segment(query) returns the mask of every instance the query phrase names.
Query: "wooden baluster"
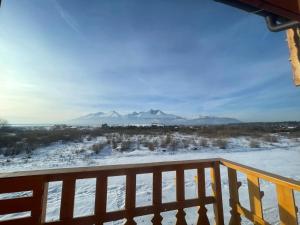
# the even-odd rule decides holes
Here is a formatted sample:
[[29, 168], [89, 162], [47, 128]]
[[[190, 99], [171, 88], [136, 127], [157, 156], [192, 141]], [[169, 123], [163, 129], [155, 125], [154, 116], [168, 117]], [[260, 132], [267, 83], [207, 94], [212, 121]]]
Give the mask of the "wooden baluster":
[[107, 198], [107, 176], [100, 176], [98, 177], [97, 178], [96, 184], [95, 203], [95, 213], [97, 220], [97, 221], [96, 225], [103, 225], [104, 221], [103, 216], [104, 216], [106, 212]]
[[223, 208], [222, 197], [221, 182], [220, 171], [220, 167], [219, 162], [214, 162], [214, 164], [212, 168], [211, 169], [211, 181], [213, 193], [213, 195], [215, 198], [214, 208], [215, 218], [215, 224], [218, 225], [224, 225]]
[[276, 186], [277, 191], [278, 207], [279, 207], [280, 223], [282, 225], [296, 225], [298, 224], [297, 213], [297, 208], [296, 210], [294, 195], [293, 190], [290, 189], [286, 187], [279, 185]]
[[198, 218], [197, 225], [209, 225], [209, 221], [207, 215], [207, 209], [206, 209], [204, 200], [206, 196], [205, 179], [205, 169], [203, 168], [198, 168], [197, 171], [198, 192], [198, 198], [200, 201], [200, 206], [198, 212], [199, 216]]
[[162, 176], [161, 171], [155, 171], [153, 174], [153, 205], [155, 212], [154, 211], [154, 216], [151, 221], [155, 225], [161, 225], [162, 223], [163, 218], [160, 213], [161, 206], [162, 200]]
[[[184, 190], [185, 192], [184, 174], [184, 170], [182, 169], [177, 169], [176, 172], [176, 198], [178, 203], [180, 204], [185, 201], [185, 196]], [[186, 213], [184, 212], [184, 208], [180, 206], [176, 215], [177, 220], [176, 225], [187, 225], [185, 218]]]
[[241, 225], [241, 216], [238, 212], [239, 198], [239, 193], [238, 191], [239, 187], [237, 179], [237, 174], [236, 170], [229, 168], [228, 169], [228, 176], [229, 190], [230, 198], [231, 216], [230, 220], [229, 225]]
[[126, 200], [125, 204], [126, 216], [127, 221], [126, 221], [125, 225], [136, 225], [134, 218], [133, 210], [135, 209], [136, 195], [136, 174], [132, 173], [129, 173], [126, 177]]
[[64, 222], [63, 224], [72, 224], [74, 209], [75, 188], [76, 180], [71, 178], [67, 178], [63, 181], [62, 190], [61, 204], [60, 213], [60, 220]]
[[35, 206], [31, 213], [31, 215], [36, 224], [44, 224], [46, 219], [46, 209], [47, 205], [48, 187], [48, 182], [46, 182], [42, 179], [40, 179], [40, 183], [34, 188], [33, 193], [33, 198], [35, 203], [34, 206]]
[[[261, 199], [262, 197], [260, 189], [260, 185], [259, 180], [257, 177], [251, 175], [247, 175], [248, 187], [249, 196], [250, 206], [251, 212], [256, 216], [262, 219], [263, 221], [263, 211]], [[254, 216], [254, 221], [253, 221], [255, 225], [260, 224], [259, 221], [256, 221]]]

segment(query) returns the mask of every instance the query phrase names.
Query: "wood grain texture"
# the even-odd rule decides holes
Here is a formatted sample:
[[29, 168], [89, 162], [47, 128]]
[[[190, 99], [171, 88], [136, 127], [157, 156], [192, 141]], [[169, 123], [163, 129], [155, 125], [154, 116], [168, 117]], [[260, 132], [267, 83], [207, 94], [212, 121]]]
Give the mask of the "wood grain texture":
[[154, 213], [154, 215], [151, 221], [154, 225], [161, 225], [162, 223], [163, 218], [160, 213], [161, 212], [162, 194], [162, 176], [161, 171], [157, 170], [153, 173], [153, 206], [155, 210]]
[[[262, 205], [260, 187], [260, 183], [258, 178], [252, 175], [247, 175], [248, 187], [249, 199], [251, 212], [263, 220], [263, 209]], [[254, 221], [254, 224], [259, 224], [259, 222], [258, 221]]]
[[[26, 218], [1, 221], [0, 225], [14, 225], [18, 224], [27, 225], [65, 225], [69, 224], [84, 225], [93, 224], [97, 225], [125, 218], [127, 219], [126, 224], [131, 225], [136, 225], [134, 218], [140, 216], [153, 214], [152, 223], [156, 225], [162, 225], [162, 212], [177, 210], [177, 224], [185, 225], [186, 221], [184, 208], [199, 206], [197, 225], [209, 225], [206, 207], [209, 203], [214, 205], [215, 216], [217, 225], [224, 225], [220, 169], [220, 165], [227, 167], [228, 171], [231, 213], [230, 225], [240, 225], [241, 216], [245, 217], [256, 224], [261, 224], [270, 225], [264, 219], [262, 214], [261, 193], [259, 187], [259, 179], [263, 179], [276, 185], [281, 224], [297, 224], [296, 210], [293, 193], [294, 190], [300, 190], [300, 183], [296, 181], [243, 165], [222, 159], [211, 159], [207, 160], [199, 160], [146, 164], [144, 168], [140, 163], [136, 168], [132, 165], [123, 165], [117, 166], [85, 168], [82, 172], [77, 169], [63, 169], [59, 174], [55, 174], [53, 170], [45, 172], [44, 176], [41, 171], [30, 173], [20, 173], [15, 177], [11, 174], [5, 174], [0, 180], [0, 193], [6, 193], [28, 191], [32, 191], [32, 196], [15, 199], [0, 200], [0, 214], [5, 213], [31, 211], [31, 216]], [[95, 212], [94, 215], [74, 218], [74, 200], [75, 196], [76, 180], [85, 178], [96, 178]], [[125, 209], [111, 212], [106, 212], [107, 194], [107, 180], [109, 176], [118, 176], [121, 175], [126, 175], [126, 190]], [[61, 203], [60, 220], [58, 221], [45, 222], [45, 217], [47, 204], [48, 182], [59, 179], [63, 182]], [[152, 205], [140, 207], [136, 207], [136, 176], [146, 171], [153, 174], [153, 200]], [[176, 171], [176, 202], [162, 203], [162, 171]], [[194, 199], [185, 199], [185, 175], [184, 171], [188, 169], [197, 169], [198, 197]], [[243, 207], [239, 201], [238, 190], [240, 183], [237, 179], [237, 172], [244, 173], [247, 177], [251, 209], [250, 211]], [[210, 169], [213, 194], [212, 196], [206, 196], [205, 185], [205, 168]]]
[[96, 182], [95, 204], [95, 214], [97, 218], [97, 222], [96, 225], [102, 225], [104, 222], [103, 216], [104, 217], [106, 213], [107, 197], [107, 177], [105, 176], [98, 176]]
[[[184, 174], [184, 170], [181, 168], [180, 168], [176, 170], [176, 201], [179, 202], [184, 202], [185, 198], [185, 185]], [[186, 212], [185, 214], [184, 209], [183, 207], [179, 207], [176, 215], [177, 221], [176, 220], [176, 225], [187, 225], [185, 218]]]
[[125, 203], [126, 217], [127, 221], [126, 221], [125, 225], [136, 225], [136, 223], [134, 219], [134, 215], [135, 216], [133, 211], [135, 207], [136, 203], [136, 174], [132, 173], [128, 174], [126, 178], [126, 194]]
[[60, 220], [67, 222], [65, 223], [69, 223], [71, 222], [73, 218], [74, 208], [75, 188], [76, 180], [74, 179], [67, 179], [63, 181], [62, 190], [61, 204], [60, 213]]
[[223, 202], [222, 204], [222, 193], [221, 184], [220, 169], [219, 162], [215, 162], [212, 168], [211, 169], [211, 180], [213, 195], [215, 198], [216, 202], [214, 203], [214, 207], [215, 219], [216, 225], [224, 225]]
[[264, 171], [248, 166], [247, 166], [234, 162], [225, 159], [221, 159], [221, 164], [227, 167], [248, 175], [252, 175], [269, 182], [275, 184], [282, 185], [294, 190], [300, 191], [300, 181], [298, 181], [288, 178], [278, 175]]
[[299, 28], [295, 28], [287, 30], [287, 38], [288, 46], [290, 53], [290, 61], [292, 69], [294, 82], [296, 86], [300, 86], [300, 32]]
[[199, 214], [198, 218], [197, 225], [209, 225], [209, 220], [207, 216], [207, 210], [205, 206], [206, 205], [204, 201], [203, 200], [205, 199], [206, 195], [205, 176], [205, 169], [203, 168], [198, 168], [197, 171], [197, 175], [198, 193], [198, 197], [200, 201], [198, 213]]
[[280, 222], [281, 225], [297, 225], [298, 223], [296, 205], [295, 207], [295, 202], [293, 190], [290, 189], [283, 186], [278, 185], [276, 186], [277, 192], [277, 197], [279, 210]]
[[231, 209], [231, 217], [229, 223], [229, 225], [241, 225], [241, 216], [238, 211], [239, 199], [239, 193], [238, 189], [239, 189], [237, 178], [237, 171], [230, 168], [228, 168], [228, 174], [229, 192], [229, 197], [230, 197], [229, 201]]

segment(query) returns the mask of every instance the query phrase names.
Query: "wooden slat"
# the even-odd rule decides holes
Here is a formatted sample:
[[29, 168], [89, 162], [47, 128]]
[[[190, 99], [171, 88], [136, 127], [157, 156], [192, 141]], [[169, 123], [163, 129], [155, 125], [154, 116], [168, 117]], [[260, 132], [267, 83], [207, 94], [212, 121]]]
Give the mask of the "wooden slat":
[[97, 224], [95, 225], [102, 225], [104, 222], [103, 218], [106, 212], [107, 198], [107, 177], [105, 176], [100, 176], [98, 177], [97, 178], [96, 185], [95, 204], [95, 214], [97, 218]]
[[136, 223], [134, 219], [134, 212], [136, 200], [136, 174], [132, 172], [133, 173], [128, 174], [126, 178], [126, 198], [125, 203], [126, 217], [127, 221], [126, 221], [125, 225], [136, 225]]
[[[255, 215], [263, 220], [263, 211], [261, 199], [260, 185], [259, 180], [257, 177], [251, 175], [247, 175], [248, 186], [249, 198], [250, 204], [250, 208], [253, 214], [255, 214]], [[256, 224], [260, 224], [256, 221], [253, 221], [255, 225]]]
[[279, 206], [280, 224], [283, 225], [296, 225], [298, 224], [297, 213], [295, 203], [294, 195], [293, 190], [283, 186], [277, 185], [276, 188], [277, 192], [278, 208]]
[[61, 221], [53, 221], [45, 223], [47, 225], [93, 225], [95, 224], [97, 220], [95, 215], [91, 215], [91, 216], [78, 217], [74, 218], [71, 222]]
[[214, 205], [215, 220], [216, 224], [217, 225], [224, 225], [223, 205], [222, 200], [222, 195], [221, 182], [220, 171], [219, 162], [215, 162], [212, 168], [211, 169], [211, 181], [213, 193], [214, 198], [215, 196], [216, 201]]
[[241, 217], [239, 213], [238, 214], [239, 195], [238, 189], [239, 189], [238, 185], [237, 176], [237, 172], [234, 170], [230, 168], [228, 168], [228, 175], [229, 191], [230, 199], [229, 199], [231, 210], [231, 216], [230, 220], [229, 225], [240, 225], [241, 223]]
[[10, 214], [13, 213], [30, 211], [34, 206], [34, 202], [32, 197], [23, 197], [25, 198], [20, 198], [10, 199], [0, 200], [0, 215]]
[[75, 189], [76, 180], [72, 179], [67, 179], [63, 181], [62, 190], [61, 204], [60, 213], [60, 220], [67, 222], [65, 223], [70, 223], [71, 220], [72, 222], [73, 217], [74, 207]]
[[0, 225], [35, 225], [35, 224], [32, 217], [27, 217], [25, 218], [21, 218], [12, 220], [4, 221], [0, 221]]
[[47, 182], [45, 183], [43, 183], [43, 195], [41, 201], [41, 219], [40, 217], [41, 224], [45, 223], [46, 221], [46, 215], [47, 207], [48, 193], [49, 183]]
[[239, 204], [237, 207], [237, 209], [238, 213], [246, 218], [251, 221], [256, 221], [258, 224], [263, 225], [271, 225], [271, 224], [257, 216], [248, 210], [243, 207]]
[[0, 194], [8, 193], [19, 192], [31, 191], [40, 184], [40, 182], [41, 178], [29, 177], [25, 177], [21, 178], [6, 178], [0, 179], [0, 184], [1, 182], [0, 189]]
[[199, 207], [200, 205], [198, 212], [199, 217], [198, 218], [197, 225], [209, 225], [209, 220], [207, 216], [207, 210], [205, 206], [205, 202], [204, 200], [206, 195], [205, 178], [205, 169], [203, 168], [198, 168], [197, 170], [197, 174], [198, 192], [198, 197], [200, 202]]
[[[184, 170], [181, 168], [180, 168], [176, 170], [176, 198], [177, 202], [184, 202], [185, 198], [185, 187], [184, 174]], [[185, 214], [184, 209], [185, 208], [179, 207], [176, 216], [177, 220], [176, 225], [187, 225], [185, 218]]]
[[162, 176], [161, 171], [157, 170], [153, 173], [153, 208], [155, 209], [153, 219], [150, 221], [155, 225], [161, 225], [162, 223], [163, 218], [160, 214], [161, 210], [162, 198]]
[[42, 224], [45, 222], [46, 218], [47, 197], [48, 195], [48, 182], [44, 183], [44, 182], [41, 178], [39, 185], [36, 187], [35, 188], [33, 193], [34, 207], [32, 208], [31, 215], [36, 224]]

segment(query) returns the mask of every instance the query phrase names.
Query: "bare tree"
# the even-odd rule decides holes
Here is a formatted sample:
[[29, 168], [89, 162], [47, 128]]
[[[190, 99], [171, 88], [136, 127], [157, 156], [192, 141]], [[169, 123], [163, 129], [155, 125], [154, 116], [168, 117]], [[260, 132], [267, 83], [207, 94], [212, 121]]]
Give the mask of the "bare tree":
[[4, 119], [1, 119], [0, 117], [0, 129], [3, 128], [7, 127], [8, 125], [8, 121]]

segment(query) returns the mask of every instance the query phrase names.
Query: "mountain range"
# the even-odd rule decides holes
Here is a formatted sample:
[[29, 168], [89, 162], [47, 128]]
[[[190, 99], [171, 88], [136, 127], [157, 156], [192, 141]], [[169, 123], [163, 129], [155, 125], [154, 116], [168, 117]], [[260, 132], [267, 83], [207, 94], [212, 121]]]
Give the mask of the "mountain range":
[[219, 117], [205, 116], [201, 116], [194, 118], [187, 118], [179, 116], [172, 114], [168, 114], [160, 110], [155, 110], [151, 109], [151, 110], [143, 112], [135, 112], [127, 114], [121, 114], [115, 111], [107, 112], [109, 113], [100, 112], [89, 114], [72, 120], [68, 122], [69, 124], [80, 125], [99, 125], [103, 124], [116, 125], [151, 125], [155, 124], [160, 125], [212, 125], [226, 124], [241, 123], [241, 121], [233, 118]]

